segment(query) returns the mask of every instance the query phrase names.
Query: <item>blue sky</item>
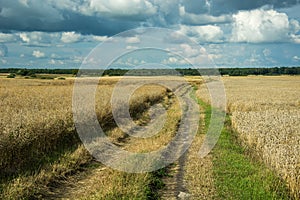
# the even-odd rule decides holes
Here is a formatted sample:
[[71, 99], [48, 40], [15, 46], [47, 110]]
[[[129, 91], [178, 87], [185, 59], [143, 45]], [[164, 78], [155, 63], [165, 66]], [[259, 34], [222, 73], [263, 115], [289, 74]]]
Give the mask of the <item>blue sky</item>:
[[[186, 35], [205, 49], [207, 54], [218, 67], [243, 67], [300, 66], [300, 0], [249, 0], [243, 1], [235, 0], [91, 0], [0, 0], [0, 68], [15, 67], [40, 68], [78, 68], [92, 49], [102, 42], [111, 43], [122, 40], [122, 48], [135, 50], [141, 41], [139, 35], [125, 34], [120, 37], [114, 35], [131, 29], [145, 27], [154, 27], [167, 28]], [[134, 64], [159, 63], [174, 66], [179, 66], [184, 63], [177, 58], [168, 54], [159, 56], [154, 52], [148, 51], [134, 55], [140, 59], [132, 58], [128, 55], [116, 61], [120, 67]], [[173, 38], [169, 40], [162, 40], [162, 46], [168, 47], [176, 43], [188, 56], [194, 56], [202, 51], [196, 51], [184, 41], [177, 41]], [[98, 57], [105, 57], [104, 53]]]

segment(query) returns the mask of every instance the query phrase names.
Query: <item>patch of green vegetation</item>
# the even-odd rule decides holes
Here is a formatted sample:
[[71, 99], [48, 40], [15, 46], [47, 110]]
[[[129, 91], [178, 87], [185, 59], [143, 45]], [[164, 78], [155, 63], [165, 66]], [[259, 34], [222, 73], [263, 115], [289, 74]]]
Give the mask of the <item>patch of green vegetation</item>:
[[33, 78], [37, 78], [36, 74], [31, 74], [30, 77]]
[[165, 185], [163, 181], [162, 180], [163, 177], [168, 176], [166, 168], [162, 168], [162, 169], [157, 170], [151, 173], [151, 177], [149, 183], [145, 188], [145, 193], [148, 200], [152, 200], [159, 199], [159, 197], [158, 190], [162, 189]]
[[[244, 148], [238, 144], [236, 134], [231, 127], [231, 121], [228, 115], [226, 117], [225, 124], [217, 144], [212, 152], [213, 158], [213, 171], [216, 190], [216, 199], [286, 199], [290, 199], [287, 187], [285, 185], [279, 177], [262, 163], [256, 160], [251, 159], [246, 153]], [[201, 100], [199, 100], [199, 104], [205, 109], [205, 113], [210, 113], [212, 107]], [[210, 116], [205, 116], [205, 125], [208, 129]]]
[[227, 119], [227, 124], [220, 137], [217, 145], [213, 152], [214, 156], [214, 161], [213, 159], [214, 167], [215, 183], [218, 193], [218, 197], [222, 199], [285, 199], [289, 199], [288, 191], [284, 184], [275, 174], [275, 173], [258, 161], [254, 161], [245, 155], [245, 149], [235, 143], [232, 132], [230, 128], [230, 119]]
[[49, 76], [41, 76], [37, 78], [43, 79], [52, 80], [56, 78], [57, 77]]
[[207, 133], [209, 127], [212, 111], [211, 105], [210, 107], [207, 103], [206, 103], [198, 99], [198, 103], [202, 109], [203, 110], [202, 112], [204, 115], [204, 122], [205, 126], [203, 132], [202, 132], [203, 134]]
[[15, 78], [16, 76], [16, 74], [12, 73], [11, 73], [6, 77], [9, 78]]
[[195, 93], [198, 89], [198, 87], [197, 85], [193, 85], [193, 89], [194, 89], [192, 93], [191, 92], [191, 97], [196, 100], [199, 105], [201, 109], [200, 108], [200, 113], [204, 115], [204, 122], [198, 122], [201, 124], [205, 124], [204, 129], [201, 129], [200, 132], [202, 134], [206, 134], [208, 130], [212, 113], [212, 109], [210, 105], [201, 100], [202, 99], [197, 98]]

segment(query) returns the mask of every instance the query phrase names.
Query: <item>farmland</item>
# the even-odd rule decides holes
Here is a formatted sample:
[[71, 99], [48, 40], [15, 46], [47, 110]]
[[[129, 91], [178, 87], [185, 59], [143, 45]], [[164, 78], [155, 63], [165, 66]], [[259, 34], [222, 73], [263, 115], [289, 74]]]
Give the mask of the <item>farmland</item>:
[[[3, 198], [27, 198], [43, 196], [51, 193], [47, 185], [52, 184], [77, 170], [83, 165], [91, 161], [92, 157], [88, 154], [81, 144], [76, 132], [72, 116], [72, 93], [74, 80], [37, 80], [17, 79], [13, 80], [7, 79], [1, 79], [1, 125], [0, 145], [1, 151], [1, 180], [4, 182], [1, 186]], [[113, 88], [118, 79], [112, 78], [108, 78], [102, 81], [97, 90], [96, 96], [100, 96], [96, 103], [97, 116], [102, 126], [109, 130], [112, 136], [112, 140], [124, 137], [121, 133], [113, 129], [115, 125], [113, 123], [110, 102], [110, 97]], [[130, 109], [136, 114], [141, 112], [154, 103], [163, 99], [166, 95], [166, 89], [159, 86], [146, 85], [143, 92], [134, 93], [131, 99], [132, 103]]]
[[142, 126], [151, 122], [151, 106], [159, 105], [166, 110], [166, 119], [164, 125], [155, 136], [148, 138], [135, 138], [124, 133], [114, 120], [110, 101], [116, 84], [120, 81], [120, 77], [104, 77], [97, 86], [95, 108], [97, 119], [111, 142], [124, 150], [141, 153], [154, 151], [168, 144], [175, 136], [182, 118], [181, 103], [171, 89], [179, 90], [180, 95], [190, 95], [200, 106], [199, 128], [189, 150], [173, 164], [157, 171], [144, 173], [128, 173], [119, 171], [96, 161], [85, 148], [78, 137], [72, 114], [72, 98], [75, 79], [55, 80], [26, 79], [22, 78], [9, 79], [5, 77], [0, 78], [0, 131], [0, 165], [1, 171], [0, 198], [5, 199], [127, 199], [177, 199], [179, 194], [187, 195], [194, 199], [219, 199], [230, 198], [245, 199], [249, 198], [280, 199], [299, 198], [300, 172], [300, 135], [299, 131], [300, 81], [299, 76], [280, 76], [276, 77], [251, 76], [247, 77], [223, 77], [227, 98], [227, 117], [225, 127], [216, 148], [202, 160], [197, 156], [204, 139], [210, 116], [209, 96], [204, 82], [213, 83], [213, 77], [204, 80], [200, 77], [185, 77], [195, 89], [181, 87], [176, 77], [131, 77], [122, 84], [121, 88], [125, 93], [139, 80], [157, 79], [170, 82], [172, 88], [168, 89], [160, 85], [146, 84], [134, 92], [129, 101], [129, 110], [134, 122]]
[[[224, 77], [223, 80], [225, 85], [227, 98], [227, 110], [230, 114], [233, 128], [237, 131], [237, 136], [244, 147], [249, 149], [251, 156], [255, 157], [267, 164], [270, 168], [275, 170], [286, 183], [290, 189], [295, 199], [300, 197], [300, 134], [300, 123], [299, 119], [300, 115], [300, 80], [298, 76], [291, 77], [287, 76], [269, 77], [254, 76], [250, 77]], [[199, 93], [209, 103], [209, 98], [204, 86]]]

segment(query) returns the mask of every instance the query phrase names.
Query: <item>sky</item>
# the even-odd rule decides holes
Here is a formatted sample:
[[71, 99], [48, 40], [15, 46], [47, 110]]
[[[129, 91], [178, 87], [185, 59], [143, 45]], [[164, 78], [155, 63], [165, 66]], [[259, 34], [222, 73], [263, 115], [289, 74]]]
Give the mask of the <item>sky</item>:
[[[160, 53], [151, 50], [139, 52], [135, 51], [145, 44], [151, 46], [151, 42], [144, 42], [145, 38], [137, 32], [127, 30], [139, 28], [155, 27], [173, 30], [174, 34], [170, 32], [168, 39], [159, 40], [162, 50], [168, 50], [177, 45], [175, 53], [182, 52], [184, 56], [196, 62], [200, 62], [204, 53], [218, 67], [249, 67], [300, 66], [300, 0], [183, 0], [42, 0], [0, 0], [0, 68], [16, 67], [21, 68], [79, 68], [93, 49], [101, 44], [106, 43], [107, 52], [114, 52], [116, 47], [134, 51], [135, 55], [127, 54], [120, 58], [115, 60], [115, 66], [120, 68], [135, 65], [142, 65], [146, 63], [155, 63], [178, 67], [186, 64], [179, 58], [170, 53]], [[200, 46], [196, 47], [186, 40], [176, 38], [176, 33], [181, 33]], [[106, 57], [105, 53], [97, 55], [100, 59]], [[160, 37], [159, 33], [153, 33], [152, 37]]]

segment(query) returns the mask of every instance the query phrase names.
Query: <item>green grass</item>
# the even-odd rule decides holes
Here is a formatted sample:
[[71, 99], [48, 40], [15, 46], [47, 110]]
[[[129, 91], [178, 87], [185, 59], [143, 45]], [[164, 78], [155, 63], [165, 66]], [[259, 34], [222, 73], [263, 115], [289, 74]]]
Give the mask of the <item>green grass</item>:
[[[213, 158], [213, 169], [214, 181], [216, 189], [215, 199], [264, 199], [262, 200], [271, 199], [290, 199], [288, 193], [287, 187], [285, 185], [272, 170], [268, 169], [264, 164], [259, 161], [252, 159], [246, 152], [245, 148], [244, 148], [238, 144], [237, 133], [235, 133], [231, 127], [231, 121], [228, 115], [226, 117], [225, 124], [217, 144], [212, 152]], [[212, 109], [210, 105], [201, 100], [198, 100], [199, 105], [205, 110], [205, 127], [207, 131], [209, 125], [210, 115]]]
[[204, 115], [204, 126], [205, 124], [204, 129], [201, 133], [205, 134], [206, 133], [207, 133], [209, 127], [212, 111], [212, 110], [211, 106], [210, 106], [204, 102], [198, 99], [198, 103], [202, 109], [204, 111], [202, 111]]
[[162, 180], [163, 177], [168, 176], [169, 176], [167, 172], [166, 168], [162, 168], [162, 169], [157, 170], [153, 172], [151, 172], [151, 177], [149, 182], [145, 187], [144, 193], [146, 194], [146, 199], [151, 200], [159, 199], [159, 197], [158, 190], [162, 189], [165, 185]]
[[198, 90], [198, 86], [197, 85], [193, 85], [193, 90], [190, 95], [191, 95], [191, 99], [192, 97], [199, 105], [201, 109], [200, 110], [200, 114], [203, 114], [204, 116], [203, 122], [200, 118], [199, 124], [201, 125], [204, 124], [204, 127], [199, 129], [199, 133], [202, 134], [206, 134], [208, 130], [212, 113], [212, 107], [208, 104], [203, 101], [196, 96], [196, 91]]

